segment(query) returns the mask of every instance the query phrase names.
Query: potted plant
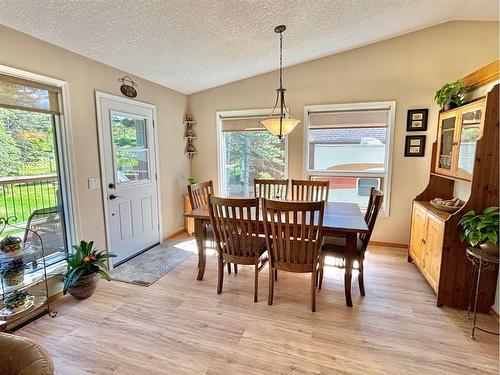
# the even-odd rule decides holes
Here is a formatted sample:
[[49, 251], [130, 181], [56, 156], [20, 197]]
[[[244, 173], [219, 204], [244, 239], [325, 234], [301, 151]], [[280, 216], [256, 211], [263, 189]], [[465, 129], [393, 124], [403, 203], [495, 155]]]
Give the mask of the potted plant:
[[0, 273], [4, 281], [7, 286], [14, 286], [19, 284], [23, 282], [24, 278], [25, 265], [21, 258], [20, 260], [11, 261], [3, 265], [0, 270]]
[[482, 250], [491, 255], [498, 255], [499, 250], [498, 246], [500, 217], [500, 212], [498, 207], [488, 207], [480, 214], [476, 215], [475, 211], [471, 210], [464, 214], [459, 223], [462, 227], [464, 231], [460, 234], [460, 238], [463, 242], [465, 240], [472, 246], [479, 246]]
[[12, 236], [7, 236], [1, 241], [0, 242], [0, 250], [5, 253], [12, 253], [17, 251], [21, 249], [22, 245], [22, 241], [21, 238]]
[[91, 296], [94, 292], [101, 277], [109, 281], [110, 279], [106, 263], [106, 259], [117, 256], [115, 254], [97, 250], [93, 248], [93, 241], [87, 242], [82, 240], [78, 246], [73, 246], [74, 253], [68, 256], [67, 263], [67, 271], [64, 282], [63, 294], [69, 293], [74, 297], [78, 299], [85, 299]]
[[436, 93], [434, 99], [441, 109], [445, 111], [450, 109], [455, 108], [463, 104], [465, 95], [467, 91], [467, 87], [465, 85], [461, 80], [457, 80], [457, 81], [443, 85]]
[[194, 178], [190, 177], [186, 179], [188, 184], [188, 185], [192, 185], [196, 183], [196, 180]]

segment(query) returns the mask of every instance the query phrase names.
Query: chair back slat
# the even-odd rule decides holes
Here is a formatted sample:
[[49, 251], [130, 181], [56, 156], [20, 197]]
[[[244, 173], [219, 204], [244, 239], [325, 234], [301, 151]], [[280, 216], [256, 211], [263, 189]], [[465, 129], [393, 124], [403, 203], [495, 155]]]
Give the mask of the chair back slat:
[[208, 198], [209, 194], [214, 194], [213, 187], [213, 183], [211, 179], [210, 181], [202, 182], [190, 185], [188, 185], [188, 193], [190, 202], [192, 209], [196, 209], [208, 205]]
[[288, 179], [283, 180], [277, 179], [254, 179], [254, 196], [259, 198], [263, 198], [277, 200], [284, 200], [287, 198], [288, 190]]
[[367, 225], [368, 229], [367, 233], [360, 234], [359, 238], [362, 242], [363, 246], [362, 251], [366, 250], [366, 248], [371, 237], [380, 209], [383, 199], [383, 193], [379, 190], [372, 188], [370, 194], [368, 206], [365, 216], [365, 221]]
[[259, 198], [223, 198], [209, 195], [209, 210], [210, 218], [213, 229], [218, 251], [223, 255], [227, 255], [238, 258], [243, 257], [259, 257]]
[[296, 180], [292, 180], [291, 186], [292, 190], [292, 200], [299, 201], [328, 201], [329, 185], [329, 181]]
[[318, 254], [322, 239], [322, 232], [324, 208], [324, 201], [314, 202], [287, 202], [275, 201], [263, 199], [263, 218], [267, 247], [270, 252], [271, 265], [276, 268], [291, 266], [290, 269], [294, 266], [307, 266], [295, 269], [311, 270], [318, 258]]

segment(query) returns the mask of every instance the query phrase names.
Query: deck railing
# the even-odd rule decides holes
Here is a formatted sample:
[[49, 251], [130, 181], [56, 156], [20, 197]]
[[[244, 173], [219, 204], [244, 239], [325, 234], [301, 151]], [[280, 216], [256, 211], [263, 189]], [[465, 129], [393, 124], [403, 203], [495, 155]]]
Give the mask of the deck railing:
[[58, 178], [56, 174], [49, 175], [14, 177], [4, 177], [0, 178], [0, 217], [6, 217], [16, 216], [16, 223], [23, 223], [27, 221], [30, 215], [34, 210], [51, 207], [58, 205]]

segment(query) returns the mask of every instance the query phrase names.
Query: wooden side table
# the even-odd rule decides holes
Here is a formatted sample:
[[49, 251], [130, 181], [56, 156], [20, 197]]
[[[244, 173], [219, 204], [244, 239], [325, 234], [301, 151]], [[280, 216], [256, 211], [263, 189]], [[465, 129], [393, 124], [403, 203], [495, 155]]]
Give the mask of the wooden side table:
[[[468, 306], [467, 315], [465, 318], [460, 315], [465, 321], [471, 325], [471, 338], [475, 339], [475, 330], [477, 329], [483, 332], [499, 336], [498, 332], [489, 331], [480, 327], [476, 324], [477, 318], [477, 305], [481, 275], [482, 272], [495, 267], [500, 263], [498, 257], [493, 256], [483, 251], [482, 249], [473, 247], [466, 248], [466, 255], [473, 265], [473, 282], [474, 284], [471, 289]], [[474, 280], [474, 276], [476, 276], [476, 280]], [[474, 315], [471, 317], [471, 312]]]

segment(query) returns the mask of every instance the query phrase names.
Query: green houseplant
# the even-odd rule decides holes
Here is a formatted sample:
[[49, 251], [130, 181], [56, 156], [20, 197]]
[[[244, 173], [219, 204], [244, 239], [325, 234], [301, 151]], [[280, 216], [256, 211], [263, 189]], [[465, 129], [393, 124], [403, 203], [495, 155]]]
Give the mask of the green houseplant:
[[73, 245], [74, 253], [68, 256], [67, 263], [67, 272], [65, 276], [63, 292], [65, 294], [69, 292], [72, 296], [78, 299], [85, 299], [91, 296], [95, 290], [98, 282], [101, 277], [110, 281], [106, 260], [117, 255], [98, 250], [93, 247], [93, 241], [87, 242], [82, 240], [79, 245]]
[[467, 87], [465, 85], [461, 80], [457, 80], [457, 81], [443, 85], [436, 93], [434, 99], [439, 106], [440, 106], [442, 110], [448, 110], [459, 106], [463, 104], [465, 95], [467, 91]]
[[7, 263], [2, 266], [0, 270], [0, 273], [4, 281], [7, 286], [14, 286], [19, 284], [23, 282], [24, 278], [24, 271], [26, 267], [24, 263], [21, 258], [21, 260], [15, 260]]
[[482, 214], [476, 214], [474, 210], [471, 210], [464, 214], [458, 224], [462, 226], [463, 232], [459, 235], [462, 241], [466, 240], [472, 246], [479, 246], [486, 252], [493, 255], [498, 254], [499, 227], [500, 221], [500, 212], [498, 207], [489, 207], [484, 210]]

